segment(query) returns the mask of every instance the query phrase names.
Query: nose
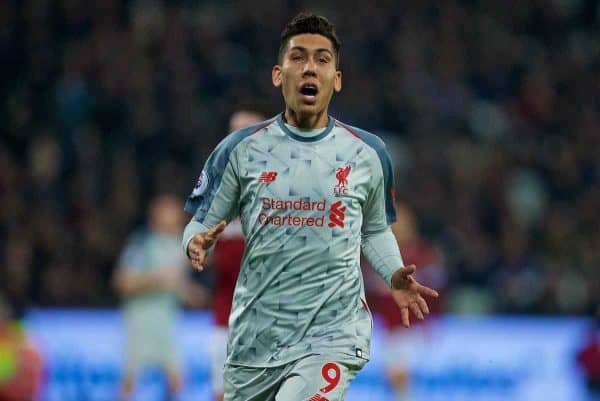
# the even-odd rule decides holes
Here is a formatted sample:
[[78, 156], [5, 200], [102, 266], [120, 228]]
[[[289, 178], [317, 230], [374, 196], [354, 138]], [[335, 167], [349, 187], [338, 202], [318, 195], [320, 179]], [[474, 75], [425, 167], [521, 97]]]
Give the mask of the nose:
[[316, 64], [312, 58], [309, 58], [305, 64], [304, 63], [302, 74], [303, 72], [303, 76], [316, 76]]

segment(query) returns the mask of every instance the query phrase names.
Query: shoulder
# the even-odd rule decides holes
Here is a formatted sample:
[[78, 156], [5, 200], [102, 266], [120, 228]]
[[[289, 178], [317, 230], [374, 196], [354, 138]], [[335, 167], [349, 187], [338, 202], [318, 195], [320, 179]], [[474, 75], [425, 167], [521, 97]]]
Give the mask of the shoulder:
[[365, 130], [342, 122], [334, 118], [335, 125], [366, 144], [378, 152], [386, 150], [385, 142], [378, 136]]
[[[220, 172], [224, 171], [225, 167], [228, 163], [234, 151], [242, 144], [251, 138], [255, 137], [269, 127], [275, 120], [275, 118], [270, 119], [233, 132], [229, 134], [219, 142], [209, 157], [205, 166], [205, 173], [211, 176], [214, 176]], [[202, 175], [198, 181], [197, 186], [204, 181]]]
[[345, 131], [349, 134], [362, 141], [376, 152], [380, 160], [384, 160], [389, 159], [389, 155], [386, 146], [385, 142], [378, 136], [372, 133], [357, 127], [352, 126], [344, 123], [336, 119], [334, 119], [336, 126], [341, 129]]
[[119, 263], [118, 263], [122, 268], [127, 267], [134, 267], [141, 263], [142, 263], [145, 253], [149, 236], [149, 230], [145, 229], [138, 229], [129, 235], [121, 252]]
[[142, 247], [146, 243], [150, 236], [150, 231], [145, 227], [139, 227], [128, 236], [126, 243], [128, 248], [138, 248]]
[[276, 117], [274, 117], [269, 119], [247, 127], [238, 130], [233, 132], [228, 135], [221, 141], [217, 147], [219, 149], [222, 151], [231, 152], [235, 147], [241, 143], [246, 139], [254, 135], [259, 134], [265, 130], [276, 121]]

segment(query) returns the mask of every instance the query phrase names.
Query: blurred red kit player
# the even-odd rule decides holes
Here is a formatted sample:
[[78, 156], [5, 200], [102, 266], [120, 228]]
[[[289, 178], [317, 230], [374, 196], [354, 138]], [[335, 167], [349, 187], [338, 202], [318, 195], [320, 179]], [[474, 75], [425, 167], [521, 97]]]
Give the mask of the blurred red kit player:
[[417, 225], [416, 216], [406, 205], [396, 203], [397, 221], [392, 228], [399, 245], [404, 264], [409, 265], [413, 264], [418, 266], [414, 276], [421, 283], [438, 291], [441, 297], [429, 299], [430, 319], [414, 321], [410, 328], [404, 328], [397, 306], [389, 293], [389, 287], [370, 269], [362, 269], [365, 276], [365, 289], [368, 302], [374, 314], [381, 318], [387, 330], [386, 335], [386, 373], [390, 384], [394, 389], [398, 401], [406, 401], [410, 399], [408, 385], [410, 377], [410, 366], [416, 355], [420, 354], [420, 349], [426, 347], [428, 334], [427, 325], [436, 320], [430, 318], [443, 313], [444, 291], [447, 280], [447, 274], [444, 264], [443, 254], [434, 244], [419, 235]]

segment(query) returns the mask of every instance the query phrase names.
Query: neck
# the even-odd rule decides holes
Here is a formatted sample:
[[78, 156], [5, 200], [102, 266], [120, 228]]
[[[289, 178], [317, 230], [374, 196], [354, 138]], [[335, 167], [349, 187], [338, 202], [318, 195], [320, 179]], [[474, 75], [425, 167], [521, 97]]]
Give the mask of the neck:
[[327, 109], [315, 114], [303, 113], [298, 113], [286, 106], [286, 110], [284, 116], [286, 122], [291, 125], [298, 128], [307, 129], [314, 129], [323, 128], [327, 126], [329, 121], [329, 118], [327, 113]]

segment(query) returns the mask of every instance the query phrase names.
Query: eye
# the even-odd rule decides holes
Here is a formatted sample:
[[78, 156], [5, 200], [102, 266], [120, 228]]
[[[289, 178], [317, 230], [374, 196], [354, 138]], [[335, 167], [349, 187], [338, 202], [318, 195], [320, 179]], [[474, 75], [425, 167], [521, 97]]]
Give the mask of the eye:
[[320, 57], [318, 61], [323, 64], [325, 64], [329, 62], [329, 59], [325, 57]]
[[303, 60], [303, 56], [298, 54], [295, 54], [290, 57], [291, 60], [295, 62], [299, 62]]

